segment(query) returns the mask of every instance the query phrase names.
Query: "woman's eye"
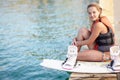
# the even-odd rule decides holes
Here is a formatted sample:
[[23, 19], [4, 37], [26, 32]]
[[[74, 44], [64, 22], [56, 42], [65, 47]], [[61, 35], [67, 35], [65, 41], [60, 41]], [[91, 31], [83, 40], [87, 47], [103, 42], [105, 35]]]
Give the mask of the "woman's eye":
[[92, 13], [89, 12], [88, 14], [90, 15]]

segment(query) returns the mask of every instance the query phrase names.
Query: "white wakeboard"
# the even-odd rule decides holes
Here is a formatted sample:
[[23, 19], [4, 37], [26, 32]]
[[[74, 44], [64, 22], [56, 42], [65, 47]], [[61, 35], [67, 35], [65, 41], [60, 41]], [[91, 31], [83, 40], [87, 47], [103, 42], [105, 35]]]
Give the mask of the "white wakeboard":
[[111, 69], [106, 67], [108, 66], [107, 65], [111, 62], [85, 62], [81, 61], [77, 62], [76, 66], [72, 69], [71, 70], [65, 69], [62, 68], [62, 63], [65, 61], [57, 60], [49, 59], [45, 59], [39, 64], [42, 66], [48, 68], [59, 70], [70, 72], [86, 73], [111, 73], [115, 72]]

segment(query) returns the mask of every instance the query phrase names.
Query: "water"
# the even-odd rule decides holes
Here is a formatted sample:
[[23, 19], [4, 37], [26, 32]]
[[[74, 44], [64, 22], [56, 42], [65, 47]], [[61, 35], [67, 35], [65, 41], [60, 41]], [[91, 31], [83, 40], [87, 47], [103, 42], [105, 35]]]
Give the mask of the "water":
[[86, 6], [91, 2], [98, 2], [98, 0], [0, 0], [0, 80], [52, 80], [67, 80], [69, 77], [69, 73], [62, 71], [54, 70], [45, 68], [39, 65], [40, 62], [45, 58], [49, 59], [53, 59], [64, 60], [66, 56], [67, 47], [70, 43], [75, 35], [77, 34], [77, 30], [81, 27], [84, 26], [89, 27], [89, 22], [86, 11]]

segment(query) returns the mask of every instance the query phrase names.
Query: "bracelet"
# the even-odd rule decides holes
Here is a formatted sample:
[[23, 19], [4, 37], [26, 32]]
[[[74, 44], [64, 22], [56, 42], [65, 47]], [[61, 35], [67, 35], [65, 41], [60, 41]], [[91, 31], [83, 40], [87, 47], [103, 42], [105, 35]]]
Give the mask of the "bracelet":
[[104, 52], [102, 55], [102, 61], [107, 61], [111, 59], [107, 56], [106, 55]]
[[102, 60], [104, 63], [105, 58], [104, 60], [105, 55], [106, 54], [102, 53]]

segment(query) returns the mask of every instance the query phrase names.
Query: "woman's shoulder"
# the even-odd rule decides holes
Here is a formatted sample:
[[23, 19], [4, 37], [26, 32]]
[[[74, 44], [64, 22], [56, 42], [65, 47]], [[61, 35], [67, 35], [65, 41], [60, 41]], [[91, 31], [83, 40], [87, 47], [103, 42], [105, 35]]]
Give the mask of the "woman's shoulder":
[[102, 16], [101, 18], [101, 22], [106, 25], [108, 26], [112, 26], [110, 21], [106, 16]]
[[98, 27], [102, 25], [102, 21], [98, 20], [96, 20], [93, 24], [93, 26], [98, 26]]
[[100, 18], [101, 22], [104, 22], [109, 21], [107, 17], [105, 16], [101, 16]]
[[93, 25], [95, 26], [102, 26], [104, 24], [102, 22], [98, 22]]

